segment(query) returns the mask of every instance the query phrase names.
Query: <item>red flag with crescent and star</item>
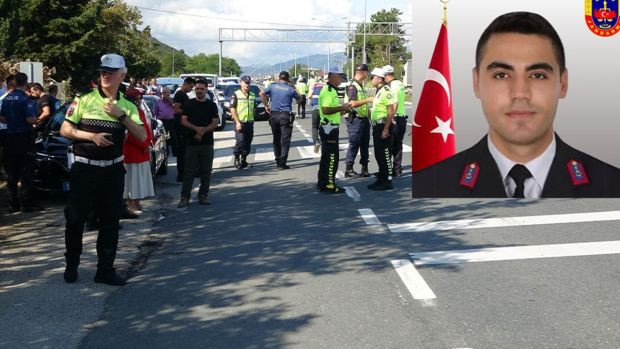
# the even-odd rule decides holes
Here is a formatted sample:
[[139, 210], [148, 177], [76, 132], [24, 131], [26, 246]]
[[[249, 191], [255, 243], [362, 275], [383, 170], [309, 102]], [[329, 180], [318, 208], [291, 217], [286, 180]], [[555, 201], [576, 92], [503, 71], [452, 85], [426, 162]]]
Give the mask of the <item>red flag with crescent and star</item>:
[[412, 135], [412, 171], [418, 171], [454, 155], [456, 151], [452, 102], [449, 60], [447, 24], [443, 21], [435, 48], [423, 86], [413, 122]]

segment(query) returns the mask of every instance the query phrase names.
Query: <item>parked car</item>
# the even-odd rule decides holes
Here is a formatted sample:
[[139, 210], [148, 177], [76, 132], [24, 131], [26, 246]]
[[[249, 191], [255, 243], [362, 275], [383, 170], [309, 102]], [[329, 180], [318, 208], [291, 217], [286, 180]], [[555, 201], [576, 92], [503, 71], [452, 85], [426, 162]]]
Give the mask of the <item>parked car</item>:
[[171, 92], [172, 96], [176, 90], [182, 86], [183, 82], [184, 79], [178, 78], [164, 77], [166, 78], [157, 78], [156, 81], [158, 86], [162, 89], [167, 86]]
[[165, 129], [162, 121], [157, 119], [153, 113], [150, 104], [154, 105], [159, 97], [154, 95], [144, 95], [142, 100], [141, 109], [144, 110], [147, 119], [151, 121], [151, 126], [153, 133], [153, 140], [150, 148], [151, 156], [151, 171], [153, 176], [158, 175], [163, 175], [167, 173], [167, 162], [168, 158], [167, 141], [170, 137], [168, 132]]
[[[258, 85], [253, 85], [253, 83], [250, 87], [250, 91], [256, 95], [255, 104], [255, 111], [254, 109], [255, 120], [266, 120], [270, 117], [265, 110], [265, 108], [259, 96], [261, 90]], [[230, 105], [232, 97], [235, 92], [240, 89], [240, 85], [236, 84], [237, 85], [228, 85], [223, 93], [223, 99], [221, 103], [226, 119], [232, 120], [232, 116], [230, 110]]]
[[[226, 119], [224, 115], [223, 109], [218, 100], [218, 94], [213, 92], [209, 91], [208, 96], [208, 98], [212, 98], [214, 101], [217, 107], [218, 111], [218, 124], [217, 131], [220, 131], [224, 129], [226, 125]], [[193, 90], [188, 93], [188, 97], [191, 99], [196, 97], [194, 92]], [[173, 96], [180, 88], [179, 86], [179, 89], [175, 90], [172, 95]], [[151, 96], [145, 95], [144, 95], [145, 98]], [[154, 103], [156, 102], [152, 102], [153, 104], [153, 109], [154, 107]], [[160, 97], [154, 96], [158, 98]]]
[[[66, 112], [71, 103], [66, 103], [57, 111], [53, 115], [43, 127], [35, 142], [35, 156], [34, 185], [36, 190], [51, 192], [67, 192], [71, 189], [70, 180], [70, 171], [69, 171], [67, 150], [69, 145], [71, 145], [71, 140], [60, 135], [60, 127], [64, 121]], [[165, 130], [161, 121], [155, 119], [147, 103], [144, 100], [141, 108], [145, 109], [146, 117], [151, 119], [153, 136], [153, 142], [151, 148], [151, 168], [153, 176], [157, 174], [165, 174], [167, 170], [167, 151], [166, 142], [169, 136]]]

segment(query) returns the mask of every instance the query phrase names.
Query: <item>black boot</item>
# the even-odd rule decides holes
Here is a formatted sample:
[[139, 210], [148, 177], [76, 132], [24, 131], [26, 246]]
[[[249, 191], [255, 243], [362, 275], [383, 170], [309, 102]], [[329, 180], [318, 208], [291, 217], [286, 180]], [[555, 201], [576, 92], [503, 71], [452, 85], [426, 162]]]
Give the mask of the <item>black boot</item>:
[[234, 162], [234, 166], [236, 169], [240, 169], [242, 168], [242, 164], [241, 166], [239, 155], [235, 155]]
[[98, 250], [98, 255], [99, 261], [97, 267], [97, 271], [94, 278], [94, 283], [102, 283], [113, 286], [122, 286], [126, 285], [126, 281], [121, 277], [117, 274], [115, 269], [113, 266], [116, 254], [116, 251], [113, 249], [103, 249], [100, 253]]
[[76, 282], [78, 278], [78, 274], [77, 270], [79, 265], [79, 256], [77, 257], [71, 256], [66, 253], [65, 252], [66, 266], [63, 276], [65, 281], [68, 283], [72, 283]]
[[370, 175], [368, 171], [368, 165], [366, 164], [367, 165], [362, 165], [362, 169], [360, 175], [362, 177], [369, 177]]
[[377, 181], [372, 184], [368, 185], [368, 189], [373, 190], [380, 191], [385, 190], [389, 190], [393, 189], [393, 185], [391, 181], [387, 180], [383, 180], [377, 179]]
[[359, 176], [359, 174], [354, 171], [353, 166], [352, 164], [347, 164], [346, 166], [345, 177], [350, 178], [358, 178]]
[[242, 154], [241, 161], [241, 168], [245, 168], [249, 166], [250, 165], [247, 161], [247, 154], [243, 153], [245, 154]]

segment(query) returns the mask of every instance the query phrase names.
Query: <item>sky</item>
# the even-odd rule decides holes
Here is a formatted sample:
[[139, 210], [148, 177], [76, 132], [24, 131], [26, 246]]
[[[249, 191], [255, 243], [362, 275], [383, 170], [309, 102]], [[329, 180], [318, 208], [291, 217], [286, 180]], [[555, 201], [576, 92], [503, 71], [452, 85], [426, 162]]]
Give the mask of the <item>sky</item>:
[[[243, 0], [196, 0], [188, 1], [170, 0], [166, 1], [156, 0], [126, 0], [127, 5], [136, 6], [142, 13], [144, 25], [150, 26], [152, 35], [165, 43], [178, 49], [183, 49], [188, 55], [219, 53], [219, 28], [267, 28], [271, 29], [300, 28], [307, 28], [311, 26], [334, 26], [343, 28], [347, 26], [347, 22], [363, 22], [365, 9], [369, 20], [370, 15], [382, 9], [398, 8], [402, 11], [401, 22], [411, 22], [411, 0], [265, 0], [261, 1]], [[241, 66], [253, 64], [270, 64], [312, 54], [327, 54], [329, 50], [328, 44], [282, 43], [228, 43], [223, 44], [223, 56], [235, 58]], [[344, 52], [345, 48], [344, 44], [333, 43], [330, 52]], [[147, 9], [154, 9], [167, 12], [158, 12]]]

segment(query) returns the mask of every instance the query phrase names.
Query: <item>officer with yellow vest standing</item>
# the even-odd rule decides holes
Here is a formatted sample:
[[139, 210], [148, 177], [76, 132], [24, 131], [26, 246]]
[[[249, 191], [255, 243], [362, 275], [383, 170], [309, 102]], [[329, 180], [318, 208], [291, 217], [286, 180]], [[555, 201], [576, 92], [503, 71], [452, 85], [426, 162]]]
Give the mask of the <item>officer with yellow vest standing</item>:
[[241, 88], [234, 93], [231, 100], [231, 113], [235, 126], [235, 137], [236, 143], [234, 149], [234, 164], [235, 168], [240, 169], [248, 167], [247, 156], [250, 154], [254, 131], [254, 115], [256, 95], [250, 91], [251, 77], [246, 75], [241, 77], [240, 83]]
[[308, 93], [308, 86], [305, 81], [305, 79], [301, 76], [300, 75], [296, 83], [296, 89], [298, 93], [302, 96], [302, 98], [301, 102], [297, 103], [297, 114], [303, 119], [305, 118], [306, 108], [307, 99], [306, 96]]
[[121, 216], [125, 176], [125, 169], [123, 163], [123, 147], [126, 131], [140, 141], [144, 141], [148, 136], [139, 117], [137, 107], [120, 92], [119, 88], [127, 73], [124, 58], [116, 54], [106, 54], [101, 57], [100, 76], [100, 83], [98, 87], [74, 100], [66, 113], [65, 120], [59, 132], [62, 136], [73, 140], [72, 148], [75, 161], [71, 167], [71, 190], [68, 203], [65, 209], [66, 225], [65, 233], [66, 255], [66, 268], [63, 276], [67, 283], [77, 282], [78, 275], [77, 271], [82, 251], [82, 240], [84, 225], [92, 209], [100, 222], [96, 246], [98, 259], [97, 270], [94, 278], [94, 282], [117, 286], [125, 285], [125, 280], [118, 275], [113, 267], [118, 243], [119, 220]]
[[392, 175], [398, 177], [402, 175], [402, 153], [404, 136], [406, 132], [407, 118], [405, 107], [405, 85], [399, 80], [395, 79], [394, 74], [394, 69], [390, 64], [383, 67], [385, 75], [385, 81], [389, 86], [394, 97], [395, 121], [393, 125], [393, 143], [392, 147], [393, 165]]
[[379, 171], [377, 181], [367, 186], [372, 190], [388, 190], [393, 188], [392, 181], [392, 163], [391, 158], [392, 134], [392, 124], [395, 112], [394, 107], [394, 97], [390, 88], [385, 81], [385, 74], [382, 68], [376, 68], [371, 72], [372, 78], [372, 84], [376, 88], [371, 115], [371, 123], [373, 130], [373, 137], [375, 157], [378, 163]]
[[319, 134], [321, 142], [321, 158], [319, 167], [317, 189], [322, 192], [337, 194], [345, 193], [345, 190], [335, 184], [335, 176], [338, 169], [339, 153], [339, 127], [341, 115], [348, 112], [352, 106], [348, 103], [340, 104], [337, 92], [337, 87], [342, 81], [341, 75], [335, 71], [330, 71], [328, 74], [327, 84], [323, 87], [319, 95], [318, 103], [320, 118]]
[[[360, 64], [356, 69], [354, 79], [349, 86], [345, 95], [345, 102], [350, 102], [352, 108], [349, 112], [347, 119], [347, 129], [349, 140], [349, 144], [346, 156], [346, 166], [345, 177], [366, 177], [370, 176], [368, 171], [369, 153], [370, 131], [369, 108], [368, 103], [373, 101], [373, 97], [368, 97], [363, 85], [368, 76], [369, 71], [367, 64]], [[352, 169], [359, 150], [360, 156], [360, 162], [362, 169], [360, 175]]]

